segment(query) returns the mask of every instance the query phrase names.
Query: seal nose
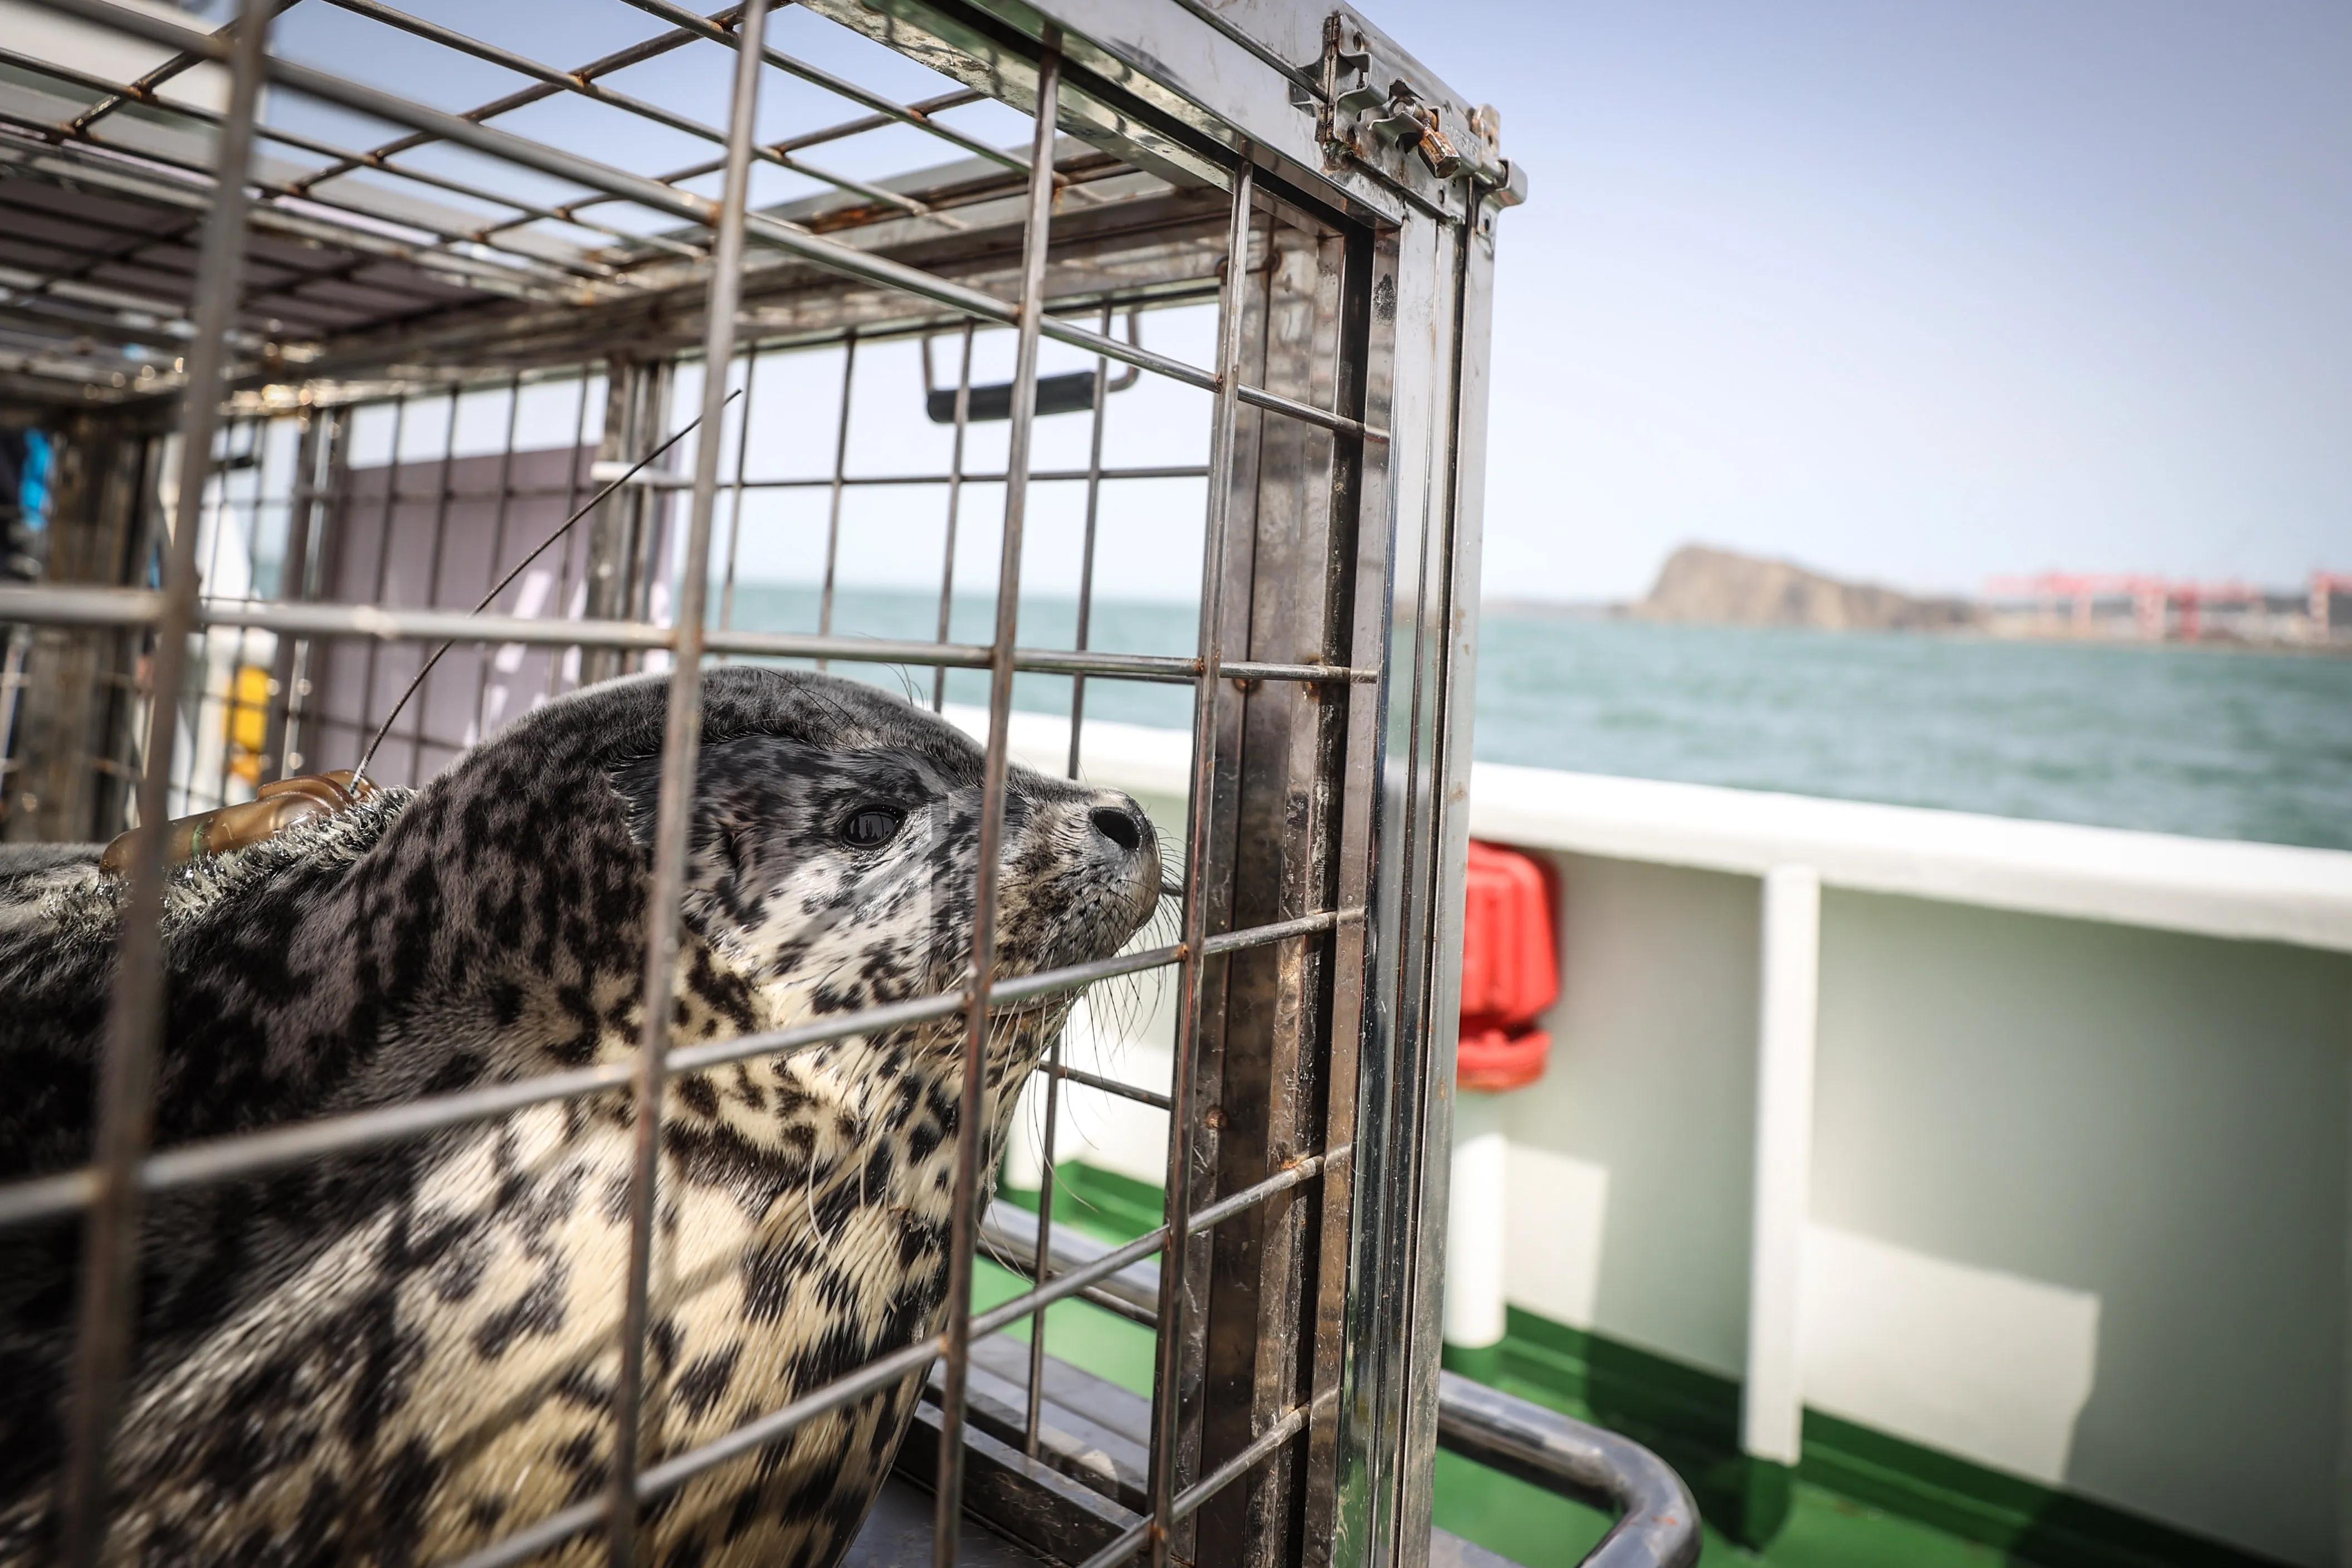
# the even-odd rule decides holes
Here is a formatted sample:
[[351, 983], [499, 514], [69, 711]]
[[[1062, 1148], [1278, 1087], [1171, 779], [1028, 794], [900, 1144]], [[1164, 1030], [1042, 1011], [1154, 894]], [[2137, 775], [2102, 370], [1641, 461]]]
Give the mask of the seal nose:
[[1095, 809], [1090, 814], [1090, 821], [1096, 831], [1128, 854], [1134, 854], [1141, 844], [1141, 828], [1131, 809], [1103, 807]]

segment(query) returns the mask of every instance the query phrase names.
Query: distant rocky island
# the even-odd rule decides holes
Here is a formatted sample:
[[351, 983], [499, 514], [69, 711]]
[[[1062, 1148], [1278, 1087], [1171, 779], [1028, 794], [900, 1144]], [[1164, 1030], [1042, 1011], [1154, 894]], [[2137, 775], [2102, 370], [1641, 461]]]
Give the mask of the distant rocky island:
[[1703, 545], [1685, 545], [1670, 555], [1646, 597], [1628, 603], [1550, 603], [1490, 599], [1485, 603], [1488, 612], [1519, 616], [1626, 619], [1668, 623], [1799, 628], [1835, 631], [1968, 631], [1983, 624], [1982, 608], [1965, 599], [1916, 597], [1877, 585], [1845, 581], [1786, 561], [1764, 559]]
[[1979, 607], [1969, 601], [1949, 598], [1918, 598], [1874, 584], [1848, 582], [1784, 561], [1756, 558], [1706, 546], [1686, 545], [1671, 554], [1647, 596], [1624, 609], [1629, 618], [1664, 622], [1845, 631], [1957, 631], [1975, 628], [1982, 617]]

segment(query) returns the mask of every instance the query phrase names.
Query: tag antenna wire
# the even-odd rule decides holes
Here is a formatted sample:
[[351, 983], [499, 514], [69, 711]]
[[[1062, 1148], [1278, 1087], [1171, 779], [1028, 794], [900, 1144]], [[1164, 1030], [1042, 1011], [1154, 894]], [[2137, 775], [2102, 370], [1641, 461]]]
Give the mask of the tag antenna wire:
[[[694, 431], [703, 422], [698, 414], [594, 494], [500, 580], [469, 612], [478, 615], [489, 607], [521, 573], [584, 517]], [[456, 645], [456, 638], [442, 643], [419, 669], [378, 728], [353, 769], [351, 789], [355, 794], [365, 786], [368, 767], [404, 707], [443, 656]], [[740, 388], [730, 392], [720, 404], [722, 409], [744, 393]]]

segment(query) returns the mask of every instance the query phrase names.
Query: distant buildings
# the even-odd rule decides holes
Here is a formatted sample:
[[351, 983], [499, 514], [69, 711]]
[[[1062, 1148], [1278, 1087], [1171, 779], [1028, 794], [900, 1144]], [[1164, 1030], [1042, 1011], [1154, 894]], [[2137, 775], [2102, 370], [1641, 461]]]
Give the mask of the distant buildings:
[[2220, 582], [2169, 579], [2153, 574], [2084, 574], [2056, 572], [1990, 579], [1985, 591], [1985, 629], [1994, 634], [2147, 641], [2205, 641], [2352, 648], [2352, 574], [2315, 571], [2303, 590], [2262, 587], [2232, 580]]

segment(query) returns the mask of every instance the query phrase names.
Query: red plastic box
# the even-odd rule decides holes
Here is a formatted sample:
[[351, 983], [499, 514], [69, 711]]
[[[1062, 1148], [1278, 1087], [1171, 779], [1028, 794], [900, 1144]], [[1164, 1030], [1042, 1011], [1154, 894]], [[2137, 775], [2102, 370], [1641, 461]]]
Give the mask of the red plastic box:
[[1461, 1010], [1465, 1035], [1491, 1027], [1511, 1028], [1531, 1023], [1557, 1000], [1559, 990], [1551, 869], [1525, 852], [1474, 841], [1470, 843], [1465, 894]]
[[1550, 1042], [1548, 1031], [1529, 1028], [1516, 1033], [1498, 1028], [1462, 1033], [1457, 1049], [1457, 1088], [1490, 1092], [1512, 1090], [1535, 1082], [1543, 1075]]

